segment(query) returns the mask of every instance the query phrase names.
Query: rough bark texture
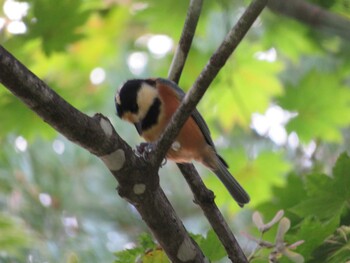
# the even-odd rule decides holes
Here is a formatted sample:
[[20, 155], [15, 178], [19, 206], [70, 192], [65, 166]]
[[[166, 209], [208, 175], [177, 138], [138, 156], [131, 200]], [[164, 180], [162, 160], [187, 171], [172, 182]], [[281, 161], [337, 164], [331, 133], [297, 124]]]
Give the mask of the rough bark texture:
[[170, 79], [177, 83], [179, 82], [187, 57], [191, 47], [192, 41], [194, 36], [198, 21], [200, 16], [203, 3], [203, 0], [191, 0], [188, 10], [185, 22], [180, 39], [179, 43], [177, 48], [171, 65], [169, 70], [168, 77]]
[[107, 118], [100, 114], [90, 117], [84, 114], [69, 104], [10, 54], [0, 45], [0, 82], [46, 122], [66, 137], [102, 159], [119, 183], [118, 191], [121, 196], [134, 205], [165, 251], [172, 262], [204, 262], [204, 256], [197, 244], [190, 238], [181, 221], [175, 212], [159, 185], [158, 168], [151, 165], [136, 157], [130, 147], [119, 137]]
[[[151, 162], [146, 163], [142, 158], [137, 158], [130, 147], [118, 135], [107, 118], [100, 114], [90, 117], [81, 112], [68, 103], [4, 49], [0, 45], [0, 82], [46, 122], [69, 139], [99, 157], [106, 165], [119, 183], [118, 193], [129, 202], [134, 205], [165, 251], [172, 262], [206, 262], [203, 254], [199, 247], [189, 236], [180, 220], [159, 185], [158, 169], [159, 165], [171, 143], [183, 124], [204, 94], [210, 84], [242, 39], [266, 4], [268, 0], [254, 0], [238, 22], [228, 34], [222, 44], [214, 54], [187, 95], [182, 105], [173, 118], [172, 122], [158, 143], [158, 149]], [[195, 200], [202, 208], [209, 221], [218, 235], [233, 262], [247, 262], [243, 253], [215, 204], [213, 193], [206, 188], [192, 165], [178, 165], [195, 194]], [[173, 60], [175, 64], [172, 79], [178, 80], [188, 53], [201, 9], [202, 0], [192, 0], [190, 6], [182, 39], [180, 42], [181, 52], [178, 59]]]
[[254, 0], [248, 7], [236, 24], [228, 33], [222, 43], [212, 56], [202, 71], [192, 87], [186, 95], [180, 106], [173, 116], [171, 121], [162, 135], [156, 143], [158, 146], [156, 154], [152, 157], [152, 162], [159, 165], [162, 161], [167, 151], [176, 137], [181, 128], [192, 112], [220, 70], [225, 64], [228, 59], [250, 28], [267, 3], [267, 0]]
[[[78, 110], [68, 103], [4, 49], [0, 45], [0, 82], [46, 122], [73, 142], [81, 146], [100, 158], [110, 170], [119, 183], [118, 194], [134, 205], [165, 251], [172, 262], [206, 262], [203, 254], [199, 247], [189, 236], [180, 220], [159, 185], [158, 167], [171, 143], [183, 124], [204, 94], [210, 84], [244, 36], [266, 4], [267, 0], [254, 0], [238, 22], [228, 34], [222, 44], [214, 54], [196, 81], [164, 134], [158, 143], [158, 150], [151, 164], [135, 156], [131, 148], [118, 135], [107, 118], [100, 114], [90, 117]], [[184, 165], [179, 166], [194, 194], [196, 203], [200, 205], [205, 215], [223, 244], [232, 262], [248, 262], [228, 226], [214, 202], [214, 194], [205, 187], [193, 165]], [[301, 0], [268, 0], [268, 6], [274, 12], [293, 18], [314, 28], [322, 29], [348, 39], [350, 38], [350, 21], [344, 17], [332, 13], [317, 6]], [[169, 78], [177, 82], [180, 78], [192, 41], [201, 10], [203, 0], [191, 0], [181, 39], [169, 73]]]
[[[236, 239], [217, 206], [214, 201], [215, 197], [212, 191], [208, 190], [201, 179], [195, 167], [191, 164], [177, 164], [180, 170], [184, 176], [194, 195], [195, 203], [199, 205], [225, 249], [229, 258], [234, 262], [248, 262]], [[187, 15], [185, 24], [183, 30], [171, 67], [169, 71], [168, 78], [178, 83], [181, 76], [181, 73], [186, 61], [187, 56], [191, 46], [201, 9], [202, 0], [192, 0]]]
[[232, 262], [248, 262], [246, 257], [238, 243], [229, 226], [214, 201], [215, 197], [213, 192], [207, 189], [197, 172], [195, 168], [192, 164], [179, 164], [178, 166], [185, 178], [195, 196], [195, 201], [201, 208], [216, 234], [223, 245], [226, 251], [228, 256]]

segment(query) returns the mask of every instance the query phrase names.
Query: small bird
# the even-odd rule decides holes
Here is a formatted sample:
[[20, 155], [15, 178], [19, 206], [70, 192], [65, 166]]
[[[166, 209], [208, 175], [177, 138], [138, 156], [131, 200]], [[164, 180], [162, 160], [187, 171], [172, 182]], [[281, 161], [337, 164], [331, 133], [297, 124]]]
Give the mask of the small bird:
[[[148, 79], [132, 79], [125, 82], [117, 93], [115, 99], [117, 114], [120, 118], [134, 124], [139, 134], [148, 142], [153, 142], [157, 140], [163, 132], [180, 104], [185, 95], [182, 89], [175, 83], [169, 80], [161, 78], [150, 78]], [[192, 114], [185, 123], [174, 142], [167, 153], [167, 158], [178, 163], [188, 163], [194, 160], [201, 163], [215, 173], [241, 208], [250, 201], [250, 197], [228, 170], [228, 165], [221, 156], [217, 153], [208, 127], [200, 113], [195, 109]]]

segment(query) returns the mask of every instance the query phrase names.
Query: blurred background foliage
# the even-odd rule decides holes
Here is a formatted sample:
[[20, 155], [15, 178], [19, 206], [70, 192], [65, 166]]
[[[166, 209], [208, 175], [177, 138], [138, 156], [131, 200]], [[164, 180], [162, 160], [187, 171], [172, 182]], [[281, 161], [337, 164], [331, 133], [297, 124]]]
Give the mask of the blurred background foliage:
[[[285, 238], [290, 244], [299, 240], [306, 241], [295, 250], [302, 255], [306, 262], [344, 262], [348, 259], [350, 208], [349, 158], [345, 153], [337, 160], [340, 153], [349, 151], [350, 123], [350, 41], [340, 37], [330, 29], [325, 32], [272, 12], [267, 9], [256, 22], [214, 82], [198, 106], [208, 123], [219, 151], [229, 163], [232, 172], [251, 195], [252, 202], [243, 209], [239, 209], [217, 179], [202, 167], [198, 167], [206, 183], [216, 194], [216, 200], [247, 254], [253, 254], [252, 262], [267, 262], [269, 251], [257, 250], [255, 242], [241, 235], [240, 231], [258, 235], [250, 218], [256, 209], [269, 220], [282, 208], [292, 225]], [[0, 262], [126, 262], [131, 262], [147, 248], [155, 248], [154, 252], [143, 255], [143, 262], [167, 262], [150, 238], [140, 234], [148, 230], [133, 208], [115, 193], [116, 183], [105, 167], [96, 158], [65, 139], [24, 106], [6, 89], [0, 88]], [[76, 0], [28, 0], [22, 1], [0, 0], [0, 43], [71, 104], [90, 115], [100, 112], [109, 117], [119, 134], [132, 146], [140, 142], [134, 127], [118, 120], [115, 115], [114, 94], [122, 82], [129, 78], [155, 76], [166, 77], [185, 19], [188, 1]], [[237, 21], [248, 1], [238, 0], [205, 1], [192, 49], [179, 85], [185, 90], [189, 88], [230, 27]], [[162, 185], [178, 213], [210, 259], [226, 262], [223, 251], [205, 219], [197, 206], [192, 203], [192, 195], [174, 164], [168, 163], [160, 172]], [[350, 19], [350, 2], [346, 0], [309, 0], [309, 2]], [[270, 229], [263, 237], [273, 242], [277, 230]], [[298, 259], [283, 256], [281, 262]], [[127, 253], [116, 252], [132, 247]]]

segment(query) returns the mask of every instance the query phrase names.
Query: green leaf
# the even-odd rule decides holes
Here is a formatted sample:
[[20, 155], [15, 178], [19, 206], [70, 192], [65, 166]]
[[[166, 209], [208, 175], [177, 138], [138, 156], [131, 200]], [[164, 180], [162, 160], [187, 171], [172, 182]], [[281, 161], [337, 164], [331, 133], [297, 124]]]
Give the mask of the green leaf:
[[[150, 0], [146, 2], [148, 7], [136, 13], [135, 17], [133, 22], [137, 24], [141, 28], [147, 26], [151, 31], [159, 33], [165, 33], [172, 36], [177, 38], [180, 36], [183, 24], [184, 24], [186, 11], [188, 7], [188, 1], [179, 1], [176, 5], [172, 5], [170, 1], [162, 1]], [[170, 27], [173, 30], [169, 30]], [[144, 22], [147, 21], [147, 24]]]
[[4, 253], [14, 257], [22, 258], [24, 261], [24, 255], [22, 250], [26, 248], [30, 248], [33, 244], [34, 239], [31, 235], [29, 231], [26, 229], [25, 224], [21, 219], [14, 217], [4, 213], [0, 213], [0, 260], [1, 262], [1, 253]]
[[338, 159], [333, 170], [333, 176], [332, 178], [322, 174], [311, 174], [306, 179], [306, 185], [308, 190], [309, 198], [292, 208], [291, 210], [302, 217], [312, 215], [316, 216], [320, 219], [330, 219], [334, 217], [339, 217], [340, 215], [347, 206], [350, 200], [350, 178], [349, 174], [350, 164], [350, 157], [344, 152]]
[[140, 262], [147, 263], [170, 263], [170, 262], [165, 252], [161, 249], [156, 249], [151, 251], [150, 251], [145, 254], [142, 258], [142, 261]]
[[233, 59], [229, 60], [218, 76], [218, 80], [214, 82], [212, 86], [206, 93], [206, 98], [201, 104], [202, 109], [212, 109], [205, 114], [206, 118], [209, 122], [213, 120], [221, 125], [225, 131], [229, 132], [237, 125], [247, 129], [251, 122], [252, 113], [259, 112], [264, 112], [270, 104], [272, 97], [283, 94], [282, 86], [276, 76], [283, 68], [279, 61], [270, 62], [256, 59], [256, 54], [262, 51], [262, 47], [258, 45], [249, 45], [242, 42]]
[[[281, 186], [276, 186], [272, 187], [272, 192], [271, 199], [257, 206], [255, 209], [259, 211], [263, 214], [264, 218], [273, 218], [278, 210], [283, 209], [286, 217], [290, 219], [293, 225], [297, 225], [300, 221], [300, 217], [293, 213], [290, 208], [293, 207], [303, 201], [304, 201], [307, 196], [307, 193], [305, 189], [304, 183], [301, 177], [293, 173], [289, 173], [287, 177], [285, 183]], [[273, 227], [264, 235], [267, 240], [273, 240], [276, 231]]]
[[327, 237], [336, 229], [339, 223], [339, 217], [334, 217], [331, 221], [322, 222], [317, 219], [310, 217], [306, 217], [302, 222], [296, 234], [291, 236], [288, 236], [287, 239], [291, 238], [294, 242], [300, 240], [306, 240], [302, 245], [298, 247], [298, 253], [304, 256], [306, 260], [310, 258], [315, 248], [322, 244]]
[[144, 250], [156, 248], [156, 245], [151, 235], [147, 233], [142, 233], [138, 238], [138, 239], [140, 245]]
[[46, 123], [38, 116], [27, 108], [23, 103], [19, 101], [16, 97], [12, 96], [9, 92], [5, 91], [0, 97], [0, 106], [2, 119], [1, 123], [0, 136], [4, 136], [10, 131], [14, 132], [23, 136], [27, 139], [33, 139], [40, 134], [44, 138], [51, 138], [58, 134], [55, 130]]
[[[307, 193], [306, 192], [303, 181], [301, 177], [293, 173], [292, 173], [287, 176], [286, 184], [282, 187], [277, 187], [277, 186], [273, 188], [273, 195], [274, 199], [273, 202], [277, 205], [283, 209], [287, 209], [294, 206], [299, 203], [306, 198]], [[293, 198], [290, 197], [292, 196]]]
[[313, 255], [314, 260], [312, 262], [316, 263], [317, 262], [325, 261], [329, 263], [348, 262], [350, 259], [350, 227], [346, 226], [341, 226], [337, 231], [324, 242], [319, 248], [317, 248]]
[[345, 199], [343, 200], [349, 201], [350, 199], [350, 158], [347, 153], [342, 153], [339, 157], [333, 169], [334, 184], [333, 188], [333, 192]]
[[208, 231], [206, 238], [202, 238], [200, 239], [198, 244], [201, 248], [204, 254], [209, 260], [214, 261], [222, 259], [223, 257], [227, 255], [225, 250], [222, 244], [215, 233], [212, 229]]
[[[261, 203], [269, 199], [272, 194], [271, 188], [274, 186], [283, 184], [284, 179], [282, 175], [289, 172], [291, 166], [283, 158], [282, 154], [278, 152], [268, 152], [268, 151], [260, 153], [254, 160], [250, 160], [246, 154], [242, 149], [234, 149], [230, 148], [225, 151], [220, 150], [220, 153], [224, 153], [223, 155], [225, 160], [232, 160], [232, 162], [228, 161], [231, 173], [240, 183], [250, 195], [252, 201], [247, 205], [252, 206]], [[215, 201], [220, 206], [225, 206], [232, 212], [238, 209], [229, 193], [215, 175], [210, 175], [205, 178], [206, 185], [215, 193], [216, 197]], [[273, 214], [271, 218], [275, 215]]]
[[142, 253], [143, 253], [143, 250], [141, 248], [137, 247], [138, 248], [129, 249], [121, 251], [119, 251], [115, 253], [116, 259], [114, 262], [117, 263], [132, 263], [136, 262], [137, 257]]
[[63, 51], [68, 44], [79, 40], [84, 36], [78, 32], [78, 28], [85, 23], [89, 16], [90, 12], [82, 9], [82, 1], [77, 0], [73, 1], [67, 0], [55, 1], [54, 3], [50, 0], [36, 0], [32, 2], [33, 10], [33, 16], [37, 22], [28, 24], [32, 25], [29, 30], [29, 38], [40, 37], [42, 40], [43, 49], [47, 55], [48, 55], [55, 51]]
[[287, 87], [285, 95], [279, 98], [278, 103], [285, 109], [297, 113], [297, 116], [290, 121], [286, 127], [289, 132], [295, 131], [303, 142], [308, 142], [313, 139], [320, 139], [331, 142], [342, 142], [341, 128], [347, 127], [350, 123], [350, 90], [342, 85], [336, 74], [329, 74], [322, 72], [311, 71], [296, 85]]
[[[164, 258], [163, 253], [165, 256], [165, 253], [161, 251], [161, 252], [157, 250], [157, 246], [153, 240], [151, 235], [150, 235], [146, 233], [142, 233], [138, 238], [138, 242], [139, 244], [135, 247], [131, 249], [128, 249], [121, 251], [115, 253], [116, 258], [115, 263], [132, 263], [136, 262], [136, 259], [139, 258], [147, 259], [147, 260], [143, 262], [168, 262], [166, 255], [165, 258], [163, 261], [158, 261], [155, 259], [160, 259]], [[151, 261], [154, 260], [156, 261]]]
[[302, 217], [304, 216], [313, 215], [322, 220], [331, 218], [335, 216], [339, 216], [342, 211], [344, 207], [343, 200], [339, 198], [335, 197], [331, 195], [321, 196], [307, 199], [300, 204], [290, 209], [293, 212], [297, 214]]
[[[310, 28], [296, 21], [281, 17], [278, 17], [278, 22], [275, 17], [271, 21], [267, 21], [269, 25], [264, 33], [263, 43], [268, 47], [274, 46], [273, 47], [277, 48], [278, 52], [286, 56], [294, 62], [298, 61], [302, 54], [314, 54], [320, 52], [318, 45], [314, 41], [309, 35]], [[278, 41], [276, 41], [276, 36], [279, 36]]]
[[272, 199], [265, 202], [255, 208], [259, 211], [263, 211], [264, 217], [267, 218], [272, 218], [276, 213], [279, 209], [283, 209], [290, 220], [291, 218], [294, 225], [293, 219], [295, 219], [295, 214], [290, 212], [290, 208], [293, 207], [301, 202], [305, 199], [307, 195], [302, 178], [294, 173], [290, 173], [287, 177], [285, 182], [283, 186], [274, 186], [272, 189]]

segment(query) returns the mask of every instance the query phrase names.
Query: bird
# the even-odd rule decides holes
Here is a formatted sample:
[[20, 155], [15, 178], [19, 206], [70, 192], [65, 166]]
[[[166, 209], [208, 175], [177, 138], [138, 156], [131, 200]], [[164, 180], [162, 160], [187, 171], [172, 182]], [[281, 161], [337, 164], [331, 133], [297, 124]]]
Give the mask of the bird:
[[[162, 78], [147, 78], [145, 79], [131, 79], [126, 81], [118, 90], [115, 97], [117, 116], [121, 119], [135, 125], [136, 129], [140, 136], [150, 143], [155, 142], [161, 135], [170, 121], [185, 95], [185, 92], [174, 82], [170, 80]], [[209, 128], [200, 113], [195, 109], [185, 123], [167, 153], [166, 158], [177, 163], [190, 163], [194, 161], [201, 163], [210, 170], [217, 176], [241, 208], [251, 200], [248, 194], [228, 170], [228, 166], [225, 160], [218, 154], [210, 134]]]

